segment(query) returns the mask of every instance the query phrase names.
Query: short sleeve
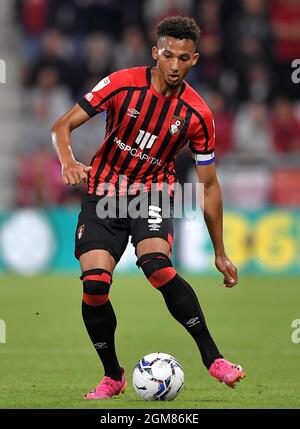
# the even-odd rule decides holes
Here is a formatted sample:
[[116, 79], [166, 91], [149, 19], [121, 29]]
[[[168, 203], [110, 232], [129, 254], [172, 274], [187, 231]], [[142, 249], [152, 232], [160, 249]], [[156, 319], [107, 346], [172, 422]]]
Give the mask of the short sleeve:
[[204, 114], [197, 114], [197, 120], [194, 132], [189, 144], [196, 165], [207, 165], [213, 163], [215, 160], [215, 127], [213, 115], [211, 111], [207, 110]]
[[118, 76], [117, 78], [117, 73], [112, 73], [112, 74], [102, 79], [91, 91], [84, 95], [84, 96], [78, 103], [90, 116], [94, 116], [99, 113], [105, 110], [109, 110], [112, 104], [112, 99], [117, 90], [120, 86]]

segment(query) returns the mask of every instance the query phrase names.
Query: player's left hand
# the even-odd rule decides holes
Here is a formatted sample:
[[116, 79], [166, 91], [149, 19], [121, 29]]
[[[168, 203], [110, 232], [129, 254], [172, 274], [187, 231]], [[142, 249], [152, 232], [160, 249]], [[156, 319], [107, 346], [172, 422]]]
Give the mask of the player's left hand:
[[215, 264], [217, 269], [222, 273], [224, 274], [224, 282], [225, 286], [230, 288], [234, 286], [238, 283], [238, 278], [237, 269], [234, 265], [226, 255], [222, 255], [224, 256], [217, 256], [215, 260]]

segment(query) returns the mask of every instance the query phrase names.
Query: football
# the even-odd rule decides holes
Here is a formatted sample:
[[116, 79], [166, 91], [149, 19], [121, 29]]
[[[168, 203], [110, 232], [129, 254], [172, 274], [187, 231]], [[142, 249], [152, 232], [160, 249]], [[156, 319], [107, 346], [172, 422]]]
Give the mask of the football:
[[164, 353], [151, 353], [141, 358], [136, 365], [133, 372], [133, 386], [138, 396], [145, 400], [172, 400], [178, 395], [184, 384], [184, 373], [182, 368], [178, 361], [171, 355]]

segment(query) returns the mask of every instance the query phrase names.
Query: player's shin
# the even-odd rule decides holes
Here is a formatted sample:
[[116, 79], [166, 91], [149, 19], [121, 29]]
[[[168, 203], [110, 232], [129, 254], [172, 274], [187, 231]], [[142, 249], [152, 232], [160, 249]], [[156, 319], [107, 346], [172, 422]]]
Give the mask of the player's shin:
[[216, 358], [222, 357], [208, 330], [197, 296], [189, 284], [180, 276], [176, 272], [169, 258], [162, 253], [152, 253], [143, 256], [139, 259], [139, 263], [145, 274], [152, 285], [161, 292], [168, 308], [173, 317], [184, 326], [187, 331], [191, 334], [198, 346], [204, 364], [208, 369]]
[[116, 354], [115, 348], [114, 335], [117, 324], [115, 313], [108, 297], [111, 283], [111, 275], [108, 271], [101, 269], [93, 269], [83, 273], [81, 277], [83, 281], [83, 291], [82, 314], [86, 329], [93, 344], [100, 358], [104, 368], [105, 375], [110, 377], [116, 380], [121, 379], [122, 375], [120, 366]]

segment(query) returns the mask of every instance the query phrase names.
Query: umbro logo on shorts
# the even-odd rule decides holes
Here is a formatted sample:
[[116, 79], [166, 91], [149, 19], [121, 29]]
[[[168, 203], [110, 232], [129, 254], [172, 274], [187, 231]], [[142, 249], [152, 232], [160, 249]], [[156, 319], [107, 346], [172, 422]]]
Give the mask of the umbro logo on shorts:
[[150, 231], [157, 231], [159, 230], [161, 226], [160, 224], [162, 221], [162, 217], [160, 213], [162, 208], [152, 205], [149, 206], [148, 215], [148, 226]]

